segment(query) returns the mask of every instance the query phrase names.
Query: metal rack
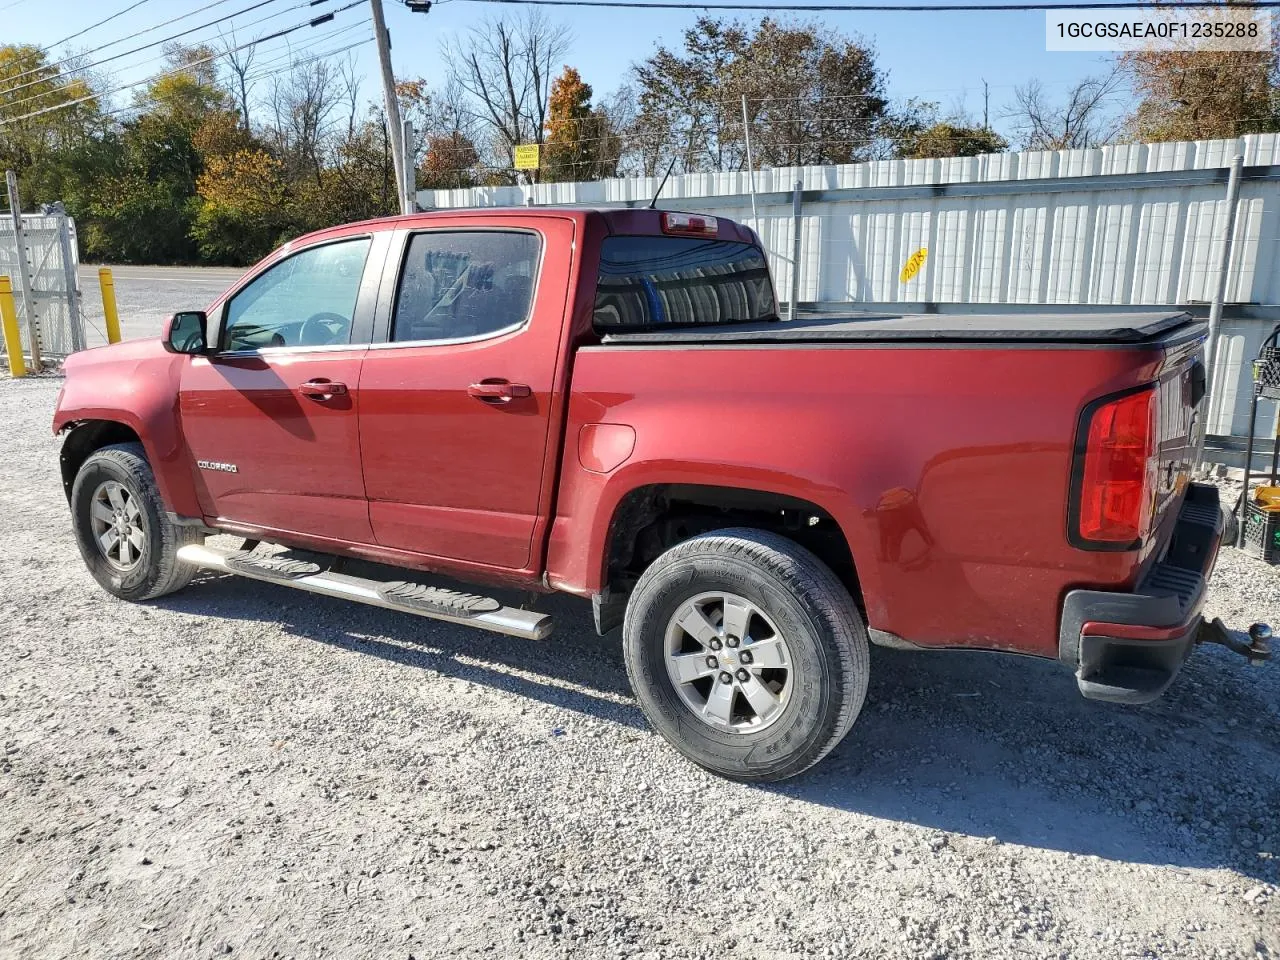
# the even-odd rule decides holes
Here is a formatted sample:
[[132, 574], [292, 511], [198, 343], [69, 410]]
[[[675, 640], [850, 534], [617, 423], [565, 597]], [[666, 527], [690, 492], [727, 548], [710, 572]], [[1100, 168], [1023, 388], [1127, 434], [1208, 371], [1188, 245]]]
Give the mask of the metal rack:
[[[1280, 528], [1280, 514], [1269, 515], [1253, 504], [1250, 494], [1251, 467], [1256, 435], [1258, 403], [1260, 399], [1280, 400], [1280, 325], [1276, 325], [1264, 341], [1253, 364], [1253, 393], [1250, 410], [1249, 428], [1244, 465], [1243, 488], [1233, 512], [1239, 514], [1237, 526], [1236, 547], [1246, 549], [1246, 538], [1252, 540], [1256, 536], [1259, 557], [1271, 563], [1280, 564], [1280, 548], [1270, 541], [1279, 539]], [[1280, 420], [1277, 420], [1277, 436], [1274, 438], [1269, 474], [1271, 486], [1275, 486], [1280, 465]]]

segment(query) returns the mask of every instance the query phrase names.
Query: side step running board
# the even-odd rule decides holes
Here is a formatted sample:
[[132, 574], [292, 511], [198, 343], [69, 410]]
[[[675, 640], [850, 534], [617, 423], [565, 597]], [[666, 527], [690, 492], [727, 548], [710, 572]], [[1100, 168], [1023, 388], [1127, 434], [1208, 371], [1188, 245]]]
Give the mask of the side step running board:
[[504, 606], [496, 599], [403, 581], [380, 581], [321, 570], [318, 564], [275, 555], [262, 555], [239, 550], [222, 550], [204, 545], [189, 545], [178, 549], [177, 558], [206, 569], [217, 570], [337, 598], [348, 600], [526, 639], [541, 640], [550, 635], [553, 625], [551, 615]]

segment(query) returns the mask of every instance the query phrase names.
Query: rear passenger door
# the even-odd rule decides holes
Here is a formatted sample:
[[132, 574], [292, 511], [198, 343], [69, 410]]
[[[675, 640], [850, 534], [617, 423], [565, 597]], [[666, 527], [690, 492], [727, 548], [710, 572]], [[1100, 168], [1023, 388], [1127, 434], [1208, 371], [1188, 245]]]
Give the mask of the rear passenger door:
[[371, 525], [379, 545], [472, 565], [520, 571], [531, 563], [533, 539], [545, 514], [552, 403], [566, 307], [573, 240], [573, 221], [544, 217], [514, 218], [495, 228], [458, 225], [411, 232], [406, 236], [383, 341], [374, 343], [365, 357], [360, 380], [360, 439]]

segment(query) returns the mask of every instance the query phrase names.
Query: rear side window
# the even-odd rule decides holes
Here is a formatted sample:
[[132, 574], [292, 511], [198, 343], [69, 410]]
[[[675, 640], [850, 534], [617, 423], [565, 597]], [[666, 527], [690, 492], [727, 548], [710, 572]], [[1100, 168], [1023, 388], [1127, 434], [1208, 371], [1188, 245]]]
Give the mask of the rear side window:
[[441, 230], [416, 234], [410, 240], [402, 273], [393, 324], [392, 339], [398, 341], [452, 340], [490, 335], [524, 324], [530, 313], [540, 254], [540, 240], [534, 233], [507, 231], [459, 231]]
[[777, 319], [777, 310], [767, 264], [761, 249], [746, 243], [673, 236], [613, 236], [603, 241], [593, 323], [599, 333], [641, 329], [668, 324], [710, 324]]

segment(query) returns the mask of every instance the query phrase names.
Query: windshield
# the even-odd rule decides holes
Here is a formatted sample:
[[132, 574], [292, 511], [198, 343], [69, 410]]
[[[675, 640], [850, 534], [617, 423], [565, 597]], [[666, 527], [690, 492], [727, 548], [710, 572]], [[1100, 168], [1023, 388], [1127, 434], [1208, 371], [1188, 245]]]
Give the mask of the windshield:
[[598, 333], [643, 329], [661, 325], [723, 324], [777, 319], [777, 309], [767, 264], [761, 249], [748, 243], [670, 236], [613, 236], [603, 241], [593, 324]]

